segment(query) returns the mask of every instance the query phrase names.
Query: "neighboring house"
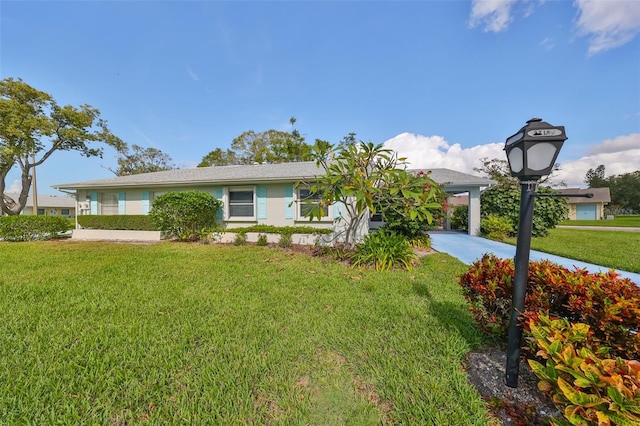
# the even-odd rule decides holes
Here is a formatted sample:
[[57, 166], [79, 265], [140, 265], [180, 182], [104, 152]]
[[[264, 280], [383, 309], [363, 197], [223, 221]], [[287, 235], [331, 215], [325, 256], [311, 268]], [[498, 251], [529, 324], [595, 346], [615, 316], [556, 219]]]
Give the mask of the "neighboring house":
[[598, 220], [605, 219], [604, 208], [611, 200], [610, 192], [608, 187], [602, 188], [591, 188], [587, 189], [573, 188], [566, 188], [558, 190], [562, 194], [583, 194], [592, 193], [594, 198], [578, 197], [567, 197], [569, 210], [568, 215], [568, 219], [573, 220]]
[[[344, 206], [339, 204], [326, 208], [326, 216], [321, 220], [310, 221], [304, 215], [305, 208], [299, 201], [309, 196], [309, 187], [296, 185], [300, 182], [309, 182], [325, 172], [313, 162], [206, 167], [174, 170], [55, 185], [56, 190], [75, 191], [79, 215], [86, 214], [112, 215], [117, 214], [148, 214], [155, 198], [168, 191], [185, 190], [198, 190], [210, 193], [224, 203], [218, 217], [224, 227], [237, 227], [264, 224], [278, 226], [308, 225], [318, 227], [335, 229], [334, 221], [341, 216]], [[471, 192], [473, 202], [473, 218], [477, 217], [475, 231], [479, 230], [479, 187], [490, 185], [493, 181], [444, 169], [433, 169], [431, 177], [438, 182], [446, 184], [445, 190], [455, 192]]]
[[[69, 218], [74, 218], [76, 214], [76, 202], [74, 198], [70, 196], [56, 196], [39, 194], [37, 197], [37, 215], [56, 216], [63, 216]], [[21, 213], [23, 215], [33, 215], [33, 199], [32, 195], [29, 195], [25, 206]], [[7, 193], [13, 200], [17, 200], [19, 195], [14, 193]]]

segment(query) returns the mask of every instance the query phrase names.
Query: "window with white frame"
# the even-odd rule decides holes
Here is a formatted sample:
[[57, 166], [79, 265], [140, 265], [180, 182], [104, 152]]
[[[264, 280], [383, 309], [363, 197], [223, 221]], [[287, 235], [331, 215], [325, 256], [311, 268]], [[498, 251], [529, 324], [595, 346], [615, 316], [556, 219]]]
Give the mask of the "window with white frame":
[[[321, 194], [316, 193], [312, 193], [309, 188], [298, 188], [297, 194], [298, 202], [298, 214], [300, 219], [308, 217], [306, 215], [316, 206], [320, 204], [321, 198]], [[329, 218], [329, 210], [327, 206], [324, 206], [323, 211], [323, 218]]]
[[100, 206], [102, 215], [115, 215], [119, 214], [118, 193], [100, 193]]
[[251, 218], [255, 217], [255, 209], [254, 190], [250, 188], [240, 188], [236, 189], [228, 189], [228, 212], [230, 218]]

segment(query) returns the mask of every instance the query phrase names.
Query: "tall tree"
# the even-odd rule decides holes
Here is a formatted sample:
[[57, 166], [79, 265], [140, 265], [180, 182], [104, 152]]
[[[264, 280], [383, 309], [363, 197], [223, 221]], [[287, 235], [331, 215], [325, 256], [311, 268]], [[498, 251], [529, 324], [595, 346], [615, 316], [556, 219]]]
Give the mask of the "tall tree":
[[607, 180], [611, 195], [611, 207], [617, 207], [621, 212], [634, 214], [640, 212], [640, 170], [637, 171], [609, 177]]
[[231, 148], [224, 151], [219, 147], [204, 156], [198, 167], [238, 164], [274, 163], [308, 161], [312, 160], [312, 146], [306, 143], [304, 138], [295, 127], [296, 119], [292, 116], [289, 121], [292, 128], [290, 132], [271, 129], [263, 132], [256, 132], [252, 130], [244, 132], [232, 141]]
[[[24, 209], [32, 182], [33, 168], [42, 164], [57, 151], [78, 151], [83, 155], [89, 157], [102, 155], [103, 147], [95, 144], [105, 144], [121, 150], [125, 144], [108, 129], [106, 121], [100, 118], [99, 110], [86, 104], [76, 107], [69, 105], [61, 106], [47, 93], [36, 89], [19, 79], [7, 78], [0, 81], [0, 195], [0, 207], [5, 214], [12, 215], [18, 214]], [[16, 166], [20, 168], [22, 188], [16, 200], [5, 194], [7, 175]]]
[[201, 162], [198, 165], [198, 167], [202, 167], [221, 166], [239, 164], [236, 156], [235, 152], [230, 149], [225, 150], [224, 152], [221, 148], [217, 148], [210, 152], [202, 158]]
[[588, 185], [589, 188], [597, 188], [609, 186], [605, 177], [605, 165], [600, 165], [593, 169], [589, 169], [585, 176], [584, 183]]
[[[474, 167], [473, 170], [483, 175], [500, 183], [512, 183], [514, 184], [518, 182], [517, 178], [511, 176], [508, 160], [494, 158], [489, 160], [486, 156], [480, 159], [483, 164], [479, 167]], [[554, 173], [560, 170], [560, 164], [555, 163], [550, 174], [540, 179], [539, 183], [550, 185], [554, 177]], [[554, 184], [556, 186], [565, 186], [565, 182], [561, 181]]]
[[476, 172], [481, 173], [487, 177], [500, 183], [503, 182], [510, 182], [517, 183], [517, 178], [511, 176], [508, 162], [505, 160], [496, 158], [490, 159], [484, 157], [479, 160], [483, 163], [480, 167], [475, 167], [472, 169]]
[[108, 169], [117, 176], [122, 176], [161, 171], [170, 170], [175, 168], [172, 158], [158, 149], [150, 147], [146, 148], [133, 144], [130, 149], [126, 146], [122, 147], [118, 154], [118, 169]]

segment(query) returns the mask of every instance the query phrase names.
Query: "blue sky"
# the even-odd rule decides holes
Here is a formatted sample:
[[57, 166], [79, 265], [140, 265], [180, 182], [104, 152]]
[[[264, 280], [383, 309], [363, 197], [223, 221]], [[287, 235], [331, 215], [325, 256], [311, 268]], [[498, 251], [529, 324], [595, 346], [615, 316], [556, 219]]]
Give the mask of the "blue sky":
[[[289, 129], [289, 117], [297, 117], [296, 128], [311, 142], [317, 138], [337, 142], [351, 131], [361, 140], [385, 143], [407, 157], [414, 167], [446, 167], [470, 173], [482, 157], [504, 158], [503, 142], [534, 116], [556, 125], [564, 125], [569, 137], [558, 159], [563, 169], [559, 177], [570, 185], [580, 185], [587, 169], [604, 163], [608, 175], [640, 170], [640, 1], [545, 1], [301, 2], [129, 1], [44, 2], [0, 1], [0, 78], [21, 78], [27, 83], [54, 96], [60, 104], [89, 104], [99, 109], [113, 132], [128, 143], [157, 148], [170, 155], [178, 167], [194, 167], [205, 154], [218, 147], [228, 148], [235, 137], [248, 130]], [[57, 153], [36, 171], [40, 193], [56, 193], [49, 185], [114, 176], [107, 169], [116, 167], [116, 153], [107, 149], [103, 159], [87, 159], [75, 153]]]

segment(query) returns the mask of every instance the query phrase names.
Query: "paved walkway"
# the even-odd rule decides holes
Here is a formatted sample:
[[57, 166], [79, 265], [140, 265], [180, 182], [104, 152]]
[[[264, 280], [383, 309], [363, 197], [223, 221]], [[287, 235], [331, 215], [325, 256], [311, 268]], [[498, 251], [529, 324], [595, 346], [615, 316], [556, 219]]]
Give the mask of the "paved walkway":
[[[486, 253], [492, 253], [501, 258], [513, 258], [515, 255], [515, 246], [457, 232], [436, 231], [430, 233], [432, 248], [437, 251], [447, 253], [467, 264], [471, 264], [476, 260], [480, 258]], [[593, 273], [600, 272], [607, 272], [609, 268], [541, 252], [532, 250], [530, 254], [530, 261], [546, 259], [570, 269], [577, 267], [585, 269]], [[622, 277], [628, 278], [640, 286], [640, 274], [624, 271], [616, 270]]]

